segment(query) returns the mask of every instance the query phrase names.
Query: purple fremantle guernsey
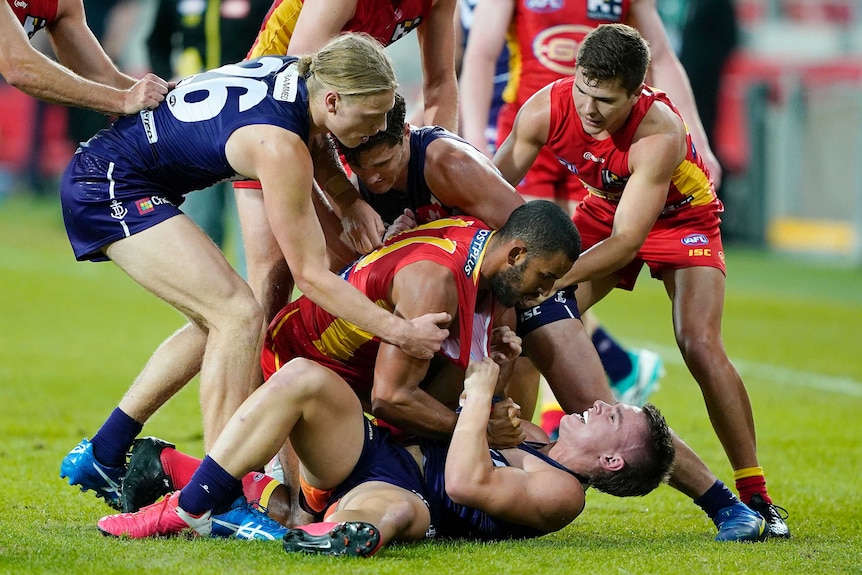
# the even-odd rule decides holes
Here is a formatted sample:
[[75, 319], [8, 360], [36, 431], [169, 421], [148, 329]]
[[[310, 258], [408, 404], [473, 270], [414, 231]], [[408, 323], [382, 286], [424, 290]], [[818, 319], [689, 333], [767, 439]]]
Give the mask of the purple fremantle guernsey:
[[278, 126], [293, 132], [307, 142], [309, 135], [308, 97], [304, 79], [299, 77], [296, 67], [296, 58], [267, 56], [237, 64], [232, 64], [185, 78], [168, 95], [165, 102], [152, 111], [143, 111], [139, 115], [123, 117], [82, 145], [82, 150], [119, 162], [129, 163], [146, 172], [153, 184], [162, 184], [174, 193], [182, 193], [205, 188], [219, 181], [237, 177], [225, 158], [225, 142], [235, 130], [246, 125], [263, 124]]
[[225, 152], [226, 142], [236, 129], [250, 125], [271, 125], [290, 131], [307, 143], [311, 133], [306, 82], [298, 73], [295, 57], [267, 56], [226, 66], [184, 78], [157, 108], [121, 118], [80, 146], [62, 177], [60, 194], [67, 233], [77, 260], [106, 260], [103, 250], [111, 243], [141, 232], [182, 213], [179, 209], [187, 192], [207, 188], [219, 181], [242, 178], [228, 163]]

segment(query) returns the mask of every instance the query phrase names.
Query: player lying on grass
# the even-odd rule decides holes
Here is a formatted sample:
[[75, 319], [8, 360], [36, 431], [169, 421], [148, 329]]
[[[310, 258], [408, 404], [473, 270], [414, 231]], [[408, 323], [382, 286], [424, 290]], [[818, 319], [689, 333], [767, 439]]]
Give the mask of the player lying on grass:
[[[389, 229], [402, 230], [461, 212], [480, 219], [492, 228], [499, 228], [513, 211], [525, 202], [481, 153], [453, 134], [438, 127], [412, 127], [405, 124], [405, 102], [396, 94], [395, 105], [387, 114], [387, 128], [356, 147], [337, 146], [357, 177], [361, 195], [381, 216], [385, 222], [395, 222]], [[646, 401], [645, 388], [640, 385], [628, 389], [609, 382], [602, 359], [582, 319], [574, 294], [574, 287], [570, 285], [549, 298], [538, 308], [518, 308], [517, 334], [523, 339], [523, 356], [507, 388], [530, 419], [535, 402], [538, 379], [531, 381], [523, 366], [533, 363], [546, 379], [556, 398], [568, 413], [585, 411], [597, 400], [641, 405]], [[761, 541], [767, 536], [764, 520], [741, 502], [712, 472], [694, 451], [681, 440], [675, 444], [676, 462], [669, 484], [691, 498], [717, 526], [717, 541]], [[296, 348], [294, 332], [288, 329], [272, 340]], [[388, 388], [374, 382], [379, 396]], [[454, 416], [450, 416], [448, 432], [454, 427]], [[421, 415], [408, 418], [412, 424], [419, 421]], [[641, 380], [642, 386], [650, 386], [649, 380]], [[395, 388], [404, 388], [402, 378]]]
[[[289, 438], [301, 460], [305, 502], [323, 521], [282, 531], [284, 549], [291, 552], [369, 556], [387, 543], [420, 540], [430, 535], [488, 540], [535, 537], [566, 527], [583, 511], [587, 485], [620, 496], [644, 495], [658, 486], [668, 474], [674, 454], [670, 432], [662, 416], [650, 404], [642, 408], [599, 402], [582, 414], [569, 414], [562, 419], [559, 440], [551, 444], [525, 444], [502, 450], [489, 449], [486, 430], [500, 367], [489, 357], [469, 364], [464, 382], [461, 411], [451, 442], [425, 440], [406, 447], [389, 440], [389, 432], [367, 421], [355, 392], [332, 371], [306, 359], [295, 359], [282, 367], [280, 375], [255, 391], [230, 420], [211, 451], [184, 488], [137, 512], [107, 516], [97, 522], [102, 533], [133, 538], [176, 534], [189, 530], [202, 536], [214, 533], [213, 510], [228, 505], [238, 494], [242, 477], [265, 464]], [[528, 422], [521, 422], [529, 436], [541, 438], [545, 433]]]
[[[457, 404], [468, 360], [489, 355], [488, 342], [493, 341], [491, 300], [508, 307], [537, 290], [546, 293], [554, 278], [563, 274], [577, 255], [577, 231], [568, 216], [552, 202], [531, 202], [514, 210], [500, 231], [492, 232], [472, 218], [439, 220], [393, 238], [386, 247], [359, 260], [343, 276], [374, 301], [407, 317], [444, 308], [453, 319], [450, 336], [435, 362], [415, 360], [312, 305], [302, 297], [285, 308], [269, 328], [263, 359], [265, 375], [279, 378], [279, 368], [297, 356], [310, 359], [333, 370], [356, 392], [365, 410], [414, 435], [442, 439], [449, 438], [455, 429]], [[164, 449], [143, 441], [134, 448], [128, 474], [134, 477], [138, 459], [148, 459], [141, 450], [153, 450], [152, 465], [143, 464], [176, 487], [184, 486], [199, 465], [173, 449]], [[730, 496], [715, 503], [720, 540], [757, 539], [764, 531], [763, 520]], [[272, 517], [289, 526], [302, 525], [310, 520], [298, 505], [283, 505], [268, 496], [273, 487], [268, 480], [247, 481], [247, 500], [261, 499]], [[503, 449], [523, 442], [522, 429], [500, 416], [489, 429], [490, 446]], [[121, 496], [124, 511], [136, 511], [168, 491], [163, 488], [154, 493], [136, 487], [137, 480], [125, 480]], [[230, 510], [230, 524], [241, 525], [265, 523], [260, 516], [241, 506]], [[614, 404], [609, 391], [571, 411], [581, 414], [601, 399]], [[297, 465], [286, 466], [293, 496], [298, 493]], [[717, 480], [706, 470], [706, 487]], [[444, 382], [447, 367], [452, 378]]]
[[[552, 202], [542, 201], [520, 206], [511, 213], [502, 228], [495, 232], [475, 218], [446, 218], [394, 236], [384, 247], [367, 255], [342, 272], [342, 277], [380, 306], [408, 319], [427, 309], [447, 312], [452, 319], [448, 336], [434, 360], [415, 360], [346, 320], [328, 313], [303, 296], [281, 310], [268, 329], [262, 365], [267, 379], [280, 377], [279, 367], [300, 356], [331, 369], [353, 389], [366, 411], [409, 434], [440, 439], [449, 438], [454, 430], [459, 396], [463, 389], [464, 372], [470, 360], [492, 354], [494, 347], [513, 358], [521, 353], [520, 340], [512, 332], [493, 329], [498, 321], [513, 321], [511, 309], [519, 300], [548, 294], [548, 290], [570, 267], [581, 249], [576, 228], [564, 211]], [[525, 440], [521, 428], [503, 417], [489, 431], [489, 444], [496, 448], [513, 447]], [[130, 488], [122, 490], [123, 511], [134, 510], [156, 499], [141, 500]], [[196, 468], [198, 462], [168, 462], [174, 474], [183, 473], [182, 485]], [[293, 453], [286, 468], [292, 494], [299, 493], [299, 478]], [[295, 515], [283, 522], [291, 526], [305, 523], [310, 519], [297, 503], [288, 510]], [[231, 514], [239, 519], [241, 508]]]

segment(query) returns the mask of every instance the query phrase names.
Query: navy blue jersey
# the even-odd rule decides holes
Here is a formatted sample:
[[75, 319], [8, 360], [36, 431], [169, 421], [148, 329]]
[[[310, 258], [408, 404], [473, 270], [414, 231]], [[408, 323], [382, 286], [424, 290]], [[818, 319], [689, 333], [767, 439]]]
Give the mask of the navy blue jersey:
[[428, 222], [457, 214], [456, 208], [443, 204], [434, 196], [425, 179], [426, 150], [428, 145], [439, 138], [449, 138], [466, 143], [463, 139], [443, 128], [431, 126], [418, 128], [411, 127], [410, 138], [410, 157], [407, 170], [407, 190], [391, 190], [383, 194], [372, 194], [363, 183], [359, 181], [359, 189], [363, 198], [381, 217], [386, 224], [390, 224], [408, 208], [417, 215], [417, 224], [424, 224]]
[[[321, 510], [311, 509], [305, 498], [305, 493], [301, 492], [300, 503], [304, 510], [315, 515], [315, 520], [324, 520], [324, 510], [329, 509], [355, 487], [370, 481], [381, 481], [407, 490], [418, 496], [429, 509], [431, 516], [431, 523], [428, 533], [429, 537], [493, 540], [518, 539], [542, 536], [548, 532], [527, 526], [497, 519], [484, 512], [453, 502], [445, 491], [445, 464], [450, 442], [442, 440], [420, 440], [424, 464], [422, 471], [405, 447], [394, 442], [388, 430], [372, 424], [365, 419], [365, 440], [360, 458], [348, 477], [337, 487], [326, 494], [327, 499]], [[573, 475], [585, 485], [585, 480], [559, 463], [538, 450], [540, 444], [525, 442], [516, 447], [559, 469]], [[500, 450], [490, 449], [489, 453], [495, 466], [509, 466], [508, 460]]]
[[166, 193], [179, 194], [208, 187], [219, 181], [235, 178], [237, 174], [228, 164], [225, 154], [225, 143], [235, 130], [246, 125], [263, 124], [278, 126], [295, 133], [307, 143], [310, 129], [307, 91], [304, 78], [300, 77], [296, 68], [296, 58], [268, 56], [240, 63], [228, 65], [185, 78], [167, 96], [166, 101], [152, 111], [146, 110], [137, 115], [120, 118], [109, 128], [100, 132], [81, 146], [81, 150], [136, 170], [155, 186], [164, 186]]
[[[437, 536], [441, 537], [489, 540], [517, 539], [537, 537], [548, 532], [531, 527], [498, 519], [482, 511], [456, 503], [447, 495], [445, 488], [445, 462], [449, 449], [448, 443], [437, 441], [424, 441], [422, 445], [422, 451], [425, 459], [424, 472], [426, 495]], [[537, 449], [537, 444], [521, 443], [517, 448], [539, 458], [553, 466], [569, 473], [582, 481], [578, 476]], [[500, 467], [509, 466], [509, 462], [501, 451], [491, 448], [490, 453], [494, 465]]]

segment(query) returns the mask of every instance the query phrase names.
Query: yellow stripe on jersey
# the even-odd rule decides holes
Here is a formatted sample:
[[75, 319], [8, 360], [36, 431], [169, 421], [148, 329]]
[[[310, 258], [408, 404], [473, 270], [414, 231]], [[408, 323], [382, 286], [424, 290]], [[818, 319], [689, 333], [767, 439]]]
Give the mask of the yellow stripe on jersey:
[[455, 252], [457, 245], [451, 240], [443, 238], [427, 236], [414, 236], [403, 240], [397, 241], [378, 249], [359, 260], [355, 267], [355, 271], [358, 271], [370, 264], [393, 252], [410, 245], [419, 243], [420, 244], [433, 245], [451, 254]]
[[299, 308], [295, 308], [297, 309], [292, 310], [283, 317], [276, 325], [272, 330], [272, 338], [275, 339], [284, 323], [294, 314], [299, 311]]
[[441, 229], [447, 227], [467, 227], [473, 224], [472, 220], [449, 218], [439, 218], [441, 219], [434, 220], [417, 227], [416, 229]]
[[512, 103], [516, 102], [518, 93], [522, 68], [520, 47], [517, 38], [517, 34], [514, 21], [512, 22], [507, 32], [506, 40], [509, 57], [509, 63], [508, 67], [509, 75], [509, 79], [502, 94], [503, 101], [507, 103]]
[[715, 196], [706, 173], [693, 162], [685, 160], [678, 165], [671, 178], [672, 183], [680, 193], [684, 196], [693, 198], [688, 205], [693, 206], [707, 205], [713, 201]]
[[266, 55], [285, 55], [287, 50], [303, 4], [301, 0], [283, 0], [272, 12], [267, 19], [263, 28], [259, 33], [249, 58], [254, 58]]
[[[319, 352], [331, 358], [346, 362], [350, 359], [358, 348], [374, 338], [374, 334], [361, 329], [351, 323], [337, 317], [322, 333], [319, 339], [312, 342]], [[375, 304], [388, 311], [392, 311], [384, 300], [378, 300]]]

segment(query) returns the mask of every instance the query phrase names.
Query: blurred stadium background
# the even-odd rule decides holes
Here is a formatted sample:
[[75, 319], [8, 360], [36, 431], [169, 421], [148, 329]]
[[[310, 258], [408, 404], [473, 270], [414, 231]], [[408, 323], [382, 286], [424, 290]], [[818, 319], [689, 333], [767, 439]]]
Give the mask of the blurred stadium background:
[[[717, 94], [713, 146], [725, 167], [725, 180], [720, 193], [727, 206], [723, 227], [726, 240], [781, 251], [829, 258], [852, 265], [862, 265], [862, 162], [862, 30], [862, 0], [732, 0], [737, 30], [735, 47], [724, 65]], [[40, 103], [0, 82], [0, 197], [16, 193], [55, 194], [57, 178], [73, 152], [75, 143], [95, 132], [103, 118], [80, 120], [80, 112]], [[156, 0], [85, 0], [89, 23], [121, 68], [135, 76], [149, 71], [144, 42], [151, 25]], [[398, 65], [404, 93], [412, 101], [420, 93], [415, 34], [389, 47]], [[708, 5], [714, 0], [657, 0], [672, 43], [679, 50], [684, 20], [695, 5]], [[716, 21], [709, 38], [733, 34]], [[44, 34], [39, 34], [40, 47], [51, 52]]]

